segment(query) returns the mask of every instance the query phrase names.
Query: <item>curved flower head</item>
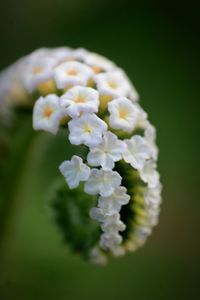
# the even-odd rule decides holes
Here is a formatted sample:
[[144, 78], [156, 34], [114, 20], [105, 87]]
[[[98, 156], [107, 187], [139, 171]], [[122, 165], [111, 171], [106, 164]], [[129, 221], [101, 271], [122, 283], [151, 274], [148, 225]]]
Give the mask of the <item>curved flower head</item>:
[[84, 189], [86, 193], [93, 195], [99, 194], [104, 197], [109, 196], [114, 192], [115, 188], [117, 188], [121, 183], [121, 176], [115, 171], [107, 171], [100, 169], [92, 169], [91, 172], [90, 176], [88, 180], [85, 184], [85, 185]]
[[105, 170], [113, 169], [114, 167], [115, 162], [121, 160], [122, 156], [126, 149], [126, 144], [122, 141], [118, 139], [116, 135], [109, 131], [104, 134], [104, 135], [102, 140], [100, 144], [96, 147], [91, 148], [89, 153], [88, 154], [87, 159], [88, 163], [92, 166], [100, 166]]
[[124, 75], [124, 73], [119, 69], [116, 70], [111, 72], [110, 72], [98, 74], [94, 76], [94, 79], [97, 85], [98, 91], [99, 89], [100, 94], [109, 96], [114, 97], [124, 96], [128, 96], [129, 93], [131, 89], [129, 83]]
[[63, 162], [59, 167], [59, 169], [62, 174], [65, 178], [67, 183], [68, 183], [69, 188], [72, 189], [77, 188], [81, 180], [82, 181], [87, 181], [89, 177], [90, 173], [90, 169], [87, 165], [83, 163], [82, 159], [78, 156], [74, 155], [70, 161], [68, 160]]
[[[86, 145], [82, 147], [70, 147], [70, 152], [77, 148], [83, 159], [76, 155], [60, 164], [59, 169], [70, 189], [63, 184], [63, 180], [58, 180], [55, 187], [53, 183], [52, 203], [56, 215], [55, 219], [70, 247], [92, 261], [101, 264], [109, 257], [123, 255], [129, 251], [134, 251], [143, 244], [151, 233], [152, 229], [158, 222], [161, 200], [161, 186], [156, 164], [158, 152], [155, 142], [156, 136], [155, 128], [149, 123], [147, 114], [138, 103], [138, 94], [125, 72], [109, 60], [101, 56], [81, 48], [75, 50], [67, 47], [62, 47], [54, 49], [42, 48], [28, 55], [0, 74], [0, 121], [9, 120], [15, 113], [14, 107], [32, 104], [38, 94], [49, 96], [39, 98], [34, 104], [33, 113], [33, 126], [35, 130], [43, 130], [56, 134], [59, 129], [66, 132], [66, 136], [72, 145]], [[62, 132], [59, 136], [59, 141], [66, 140]], [[92, 219], [97, 220], [99, 224], [87, 218], [89, 214]]]
[[68, 125], [69, 127], [69, 139], [72, 144], [77, 145], [84, 144], [89, 147], [93, 147], [97, 145], [101, 142], [103, 134], [104, 134], [107, 129], [107, 124], [94, 114], [84, 113], [80, 118], [71, 120]]
[[152, 153], [151, 149], [144, 138], [138, 135], [135, 135], [130, 139], [125, 140], [126, 146], [127, 146], [126, 150], [123, 155], [125, 162], [130, 163], [133, 168], [137, 169], [141, 169], [144, 167], [145, 161], [151, 157]]
[[99, 93], [94, 89], [89, 87], [75, 86], [67, 91], [61, 98], [60, 101], [61, 106], [67, 108], [68, 115], [69, 115], [73, 118], [80, 116], [81, 113], [96, 113], [98, 112], [99, 100]]
[[50, 132], [54, 134], [56, 134], [59, 128], [60, 121], [67, 115], [66, 110], [60, 106], [58, 96], [54, 95], [55, 94], [51, 94], [45, 97], [40, 97], [35, 103], [33, 111], [33, 128], [36, 130], [42, 130]]
[[93, 72], [91, 68], [79, 62], [75, 61], [69, 61], [71, 62], [66, 62], [61, 64], [54, 69], [54, 78], [56, 82], [58, 89], [63, 89], [72, 86], [77, 85], [86, 86], [89, 79], [93, 74]]
[[108, 111], [110, 112], [109, 123], [112, 129], [121, 129], [126, 132], [132, 132], [135, 126], [137, 120], [138, 110], [136, 106], [128, 99], [124, 97], [120, 97], [112, 101], [108, 104]]

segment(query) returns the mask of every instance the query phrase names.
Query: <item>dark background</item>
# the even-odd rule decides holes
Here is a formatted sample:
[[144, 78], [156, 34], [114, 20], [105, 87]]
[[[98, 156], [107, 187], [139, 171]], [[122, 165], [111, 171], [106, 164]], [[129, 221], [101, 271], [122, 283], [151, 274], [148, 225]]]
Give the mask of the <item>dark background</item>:
[[[33, 146], [33, 150], [24, 157], [23, 170], [19, 177], [12, 214], [12, 220], [0, 250], [0, 299], [35, 299], [146, 299], [200, 299], [200, 240], [199, 235], [200, 219], [199, 215], [200, 203], [198, 184], [200, 168], [199, 163], [199, 127], [200, 89], [199, 75], [200, 71], [199, 56], [200, 51], [199, 32], [200, 11], [198, 1], [131, 1], [110, 1], [34, 0], [26, 1], [2, 0], [0, 12], [0, 68], [4, 68], [18, 58], [42, 46], [53, 47], [60, 46], [83, 47], [106, 56], [125, 69], [141, 95], [141, 104], [148, 113], [151, 121], [157, 128], [160, 152], [159, 167], [164, 188], [163, 193], [164, 200], [159, 224], [146, 246], [134, 254], [110, 262], [107, 267], [100, 268], [83, 262], [78, 256], [71, 254], [62, 244], [60, 236], [50, 220], [45, 201], [41, 191], [46, 182], [42, 174], [42, 168], [50, 168], [51, 173], [64, 157], [66, 147], [57, 155], [55, 146], [47, 149], [44, 145], [44, 141], [37, 140]], [[54, 163], [49, 163], [51, 156], [55, 157]]]

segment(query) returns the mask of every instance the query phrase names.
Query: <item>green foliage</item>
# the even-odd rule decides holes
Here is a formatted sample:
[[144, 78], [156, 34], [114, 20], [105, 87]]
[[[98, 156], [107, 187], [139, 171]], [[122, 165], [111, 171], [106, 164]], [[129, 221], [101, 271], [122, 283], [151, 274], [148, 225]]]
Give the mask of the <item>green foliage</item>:
[[68, 244], [72, 251], [80, 254], [86, 259], [92, 249], [97, 243], [100, 237], [100, 231], [98, 223], [94, 221], [89, 218], [89, 212], [91, 207], [95, 206], [96, 198], [85, 194], [82, 187], [72, 190], [70, 190], [64, 180], [61, 178], [56, 184], [53, 188], [51, 198], [52, 206], [56, 222], [64, 237], [64, 241]]

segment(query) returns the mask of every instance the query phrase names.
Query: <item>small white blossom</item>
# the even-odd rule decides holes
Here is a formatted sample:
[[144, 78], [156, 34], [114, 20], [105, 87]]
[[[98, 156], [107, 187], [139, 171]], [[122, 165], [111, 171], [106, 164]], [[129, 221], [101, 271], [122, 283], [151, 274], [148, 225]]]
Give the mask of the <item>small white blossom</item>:
[[44, 97], [40, 97], [35, 103], [33, 111], [33, 128], [36, 130], [42, 130], [50, 132], [54, 134], [56, 134], [59, 128], [59, 124], [62, 118], [66, 117], [66, 110], [60, 107], [59, 100], [57, 96], [53, 94], [49, 94], [48, 96]]
[[22, 74], [22, 81], [25, 87], [30, 93], [41, 84], [53, 78], [53, 69], [56, 65], [57, 63], [55, 59], [51, 57], [45, 56], [43, 58], [43, 56], [37, 59], [30, 59], [29, 63], [27, 64], [26, 69]]
[[98, 247], [96, 247], [92, 249], [89, 256], [90, 257], [90, 261], [98, 265], [105, 265], [107, 261], [106, 258], [106, 257]]
[[121, 183], [121, 176], [115, 171], [107, 171], [100, 169], [92, 169], [91, 172], [90, 176], [88, 180], [85, 184], [85, 188], [84, 189], [86, 193], [94, 195], [99, 194], [104, 197], [109, 196], [114, 192], [115, 188], [117, 188]]
[[93, 72], [91, 68], [79, 62], [75, 61], [71, 61], [69, 62], [65, 62], [61, 64], [54, 69], [54, 77], [58, 88], [61, 89], [71, 86], [78, 85], [84, 86], [88, 84], [87, 83], [89, 79], [93, 74]]
[[121, 186], [117, 188], [116, 188], [114, 192], [110, 196], [106, 197], [104, 197], [100, 196], [98, 202], [99, 207], [103, 210], [109, 212], [109, 214], [113, 214], [120, 211], [122, 205], [126, 205], [129, 201], [130, 200], [130, 196], [127, 194], [127, 190], [125, 187]]
[[109, 249], [111, 250], [117, 246], [115, 245], [120, 245], [122, 241], [122, 236], [120, 234], [113, 232], [115, 233], [104, 233], [101, 235], [100, 242], [100, 247], [106, 250]]
[[161, 202], [161, 192], [162, 188], [161, 184], [158, 184], [156, 187], [152, 188], [147, 188], [147, 189], [144, 195], [145, 203], [149, 206], [150, 206], [154, 205], [159, 206]]
[[110, 126], [114, 129], [121, 129], [126, 132], [131, 132], [134, 128], [136, 123], [138, 111], [137, 107], [128, 99], [124, 97], [121, 97], [109, 102], [108, 106], [108, 110], [110, 113], [109, 122]]
[[140, 176], [143, 181], [148, 184], [149, 187], [152, 188], [156, 187], [159, 183], [159, 174], [156, 169], [156, 163], [152, 160], [147, 160], [143, 168], [140, 171], [139, 169]]
[[94, 114], [85, 113], [79, 118], [71, 120], [68, 125], [69, 125], [69, 139], [72, 144], [77, 145], [84, 144], [90, 147], [98, 145], [101, 141], [103, 135], [107, 129], [107, 124]]
[[98, 222], [103, 223], [105, 220], [106, 215], [110, 214], [109, 213], [109, 212], [107, 209], [106, 211], [101, 208], [97, 207], [93, 207], [92, 209], [91, 207], [90, 213], [90, 217], [95, 220], [100, 221]]
[[148, 122], [147, 126], [145, 130], [145, 134], [144, 134], [149, 146], [150, 147], [152, 151], [152, 155], [153, 159], [157, 160], [158, 156], [158, 148], [155, 143], [156, 137], [156, 131], [155, 127]]
[[63, 62], [67, 61], [71, 58], [73, 51], [71, 48], [65, 47], [57, 47], [59, 48], [52, 49], [51, 52], [52, 57], [54, 57], [56, 59], [57, 63], [57, 65]]
[[93, 67], [94, 70], [101, 71], [101, 70], [108, 71], [112, 71], [115, 67], [116, 69], [116, 65], [111, 61], [105, 57], [97, 54], [95, 53], [88, 53], [86, 57], [85, 58], [84, 62], [92, 67]]
[[61, 106], [66, 107], [67, 109], [68, 114], [73, 118], [80, 116], [80, 113], [89, 113], [98, 112], [99, 100], [99, 95], [98, 93], [94, 88], [77, 86], [70, 89], [61, 97], [60, 102]]
[[88, 163], [92, 166], [100, 166], [105, 170], [113, 169], [114, 167], [114, 162], [118, 161], [122, 158], [122, 154], [125, 152], [126, 148], [126, 144], [122, 141], [118, 139], [116, 135], [108, 131], [108, 132], [105, 133], [101, 142], [97, 147], [91, 148], [89, 153], [88, 154], [87, 159]]
[[64, 161], [60, 166], [59, 169], [62, 174], [65, 178], [67, 183], [68, 183], [70, 189], [73, 189], [79, 186], [80, 181], [87, 181], [89, 177], [90, 173], [90, 169], [87, 165], [83, 163], [82, 159], [80, 157], [75, 155], [76, 156], [73, 156], [71, 160]]
[[139, 100], [139, 95], [135, 88], [135, 87], [131, 81], [130, 80], [126, 73], [122, 70], [121, 69], [124, 78], [127, 82], [129, 86], [129, 91], [127, 97], [133, 102], [135, 102]]
[[138, 226], [135, 230], [135, 234], [136, 244], [137, 242], [138, 246], [142, 246], [145, 242], [148, 236], [151, 234], [152, 230], [149, 226]]
[[113, 233], [117, 233], [119, 231], [124, 231], [126, 228], [125, 224], [120, 220], [120, 214], [118, 213], [114, 213], [114, 214], [106, 216], [104, 221], [102, 225], [101, 224], [101, 229], [106, 233], [112, 234]]
[[145, 161], [151, 157], [152, 153], [151, 149], [144, 138], [138, 135], [135, 135], [130, 139], [125, 140], [126, 146], [127, 144], [127, 149], [125, 153], [123, 155], [125, 162], [130, 163], [133, 168], [137, 169], [141, 169], [144, 167]]
[[115, 71], [105, 73], [101, 73], [94, 76], [94, 80], [97, 84], [97, 88], [102, 95], [106, 95], [114, 97], [124, 96], [128, 96], [129, 93], [131, 89], [130, 85], [127, 79], [124, 75], [124, 73], [120, 68]]

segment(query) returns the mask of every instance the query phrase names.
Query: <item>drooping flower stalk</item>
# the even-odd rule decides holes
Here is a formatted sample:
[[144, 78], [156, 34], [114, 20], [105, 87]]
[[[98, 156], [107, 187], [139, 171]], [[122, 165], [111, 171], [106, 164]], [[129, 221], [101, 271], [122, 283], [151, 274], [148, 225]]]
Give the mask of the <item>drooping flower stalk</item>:
[[[66, 138], [71, 144], [83, 149], [80, 156], [75, 153], [70, 160], [63, 161], [58, 167], [60, 171], [60, 178], [53, 188], [52, 199], [53, 203], [52, 208], [55, 214], [55, 218], [66, 240], [73, 250], [80, 253], [86, 258], [96, 263], [104, 263], [108, 257], [124, 255], [126, 252], [133, 251], [142, 246], [158, 221], [161, 199], [161, 186], [156, 164], [158, 155], [158, 150], [155, 143], [156, 135], [155, 129], [150, 123], [138, 100], [138, 94], [124, 71], [107, 59], [101, 56], [83, 49], [75, 50], [63, 47], [54, 49], [40, 49], [21, 59], [0, 74], [0, 113], [2, 122], [10, 122], [14, 107], [33, 107], [33, 129], [46, 131], [56, 135], [59, 130], [66, 130]], [[76, 209], [75, 220], [71, 215]]]

